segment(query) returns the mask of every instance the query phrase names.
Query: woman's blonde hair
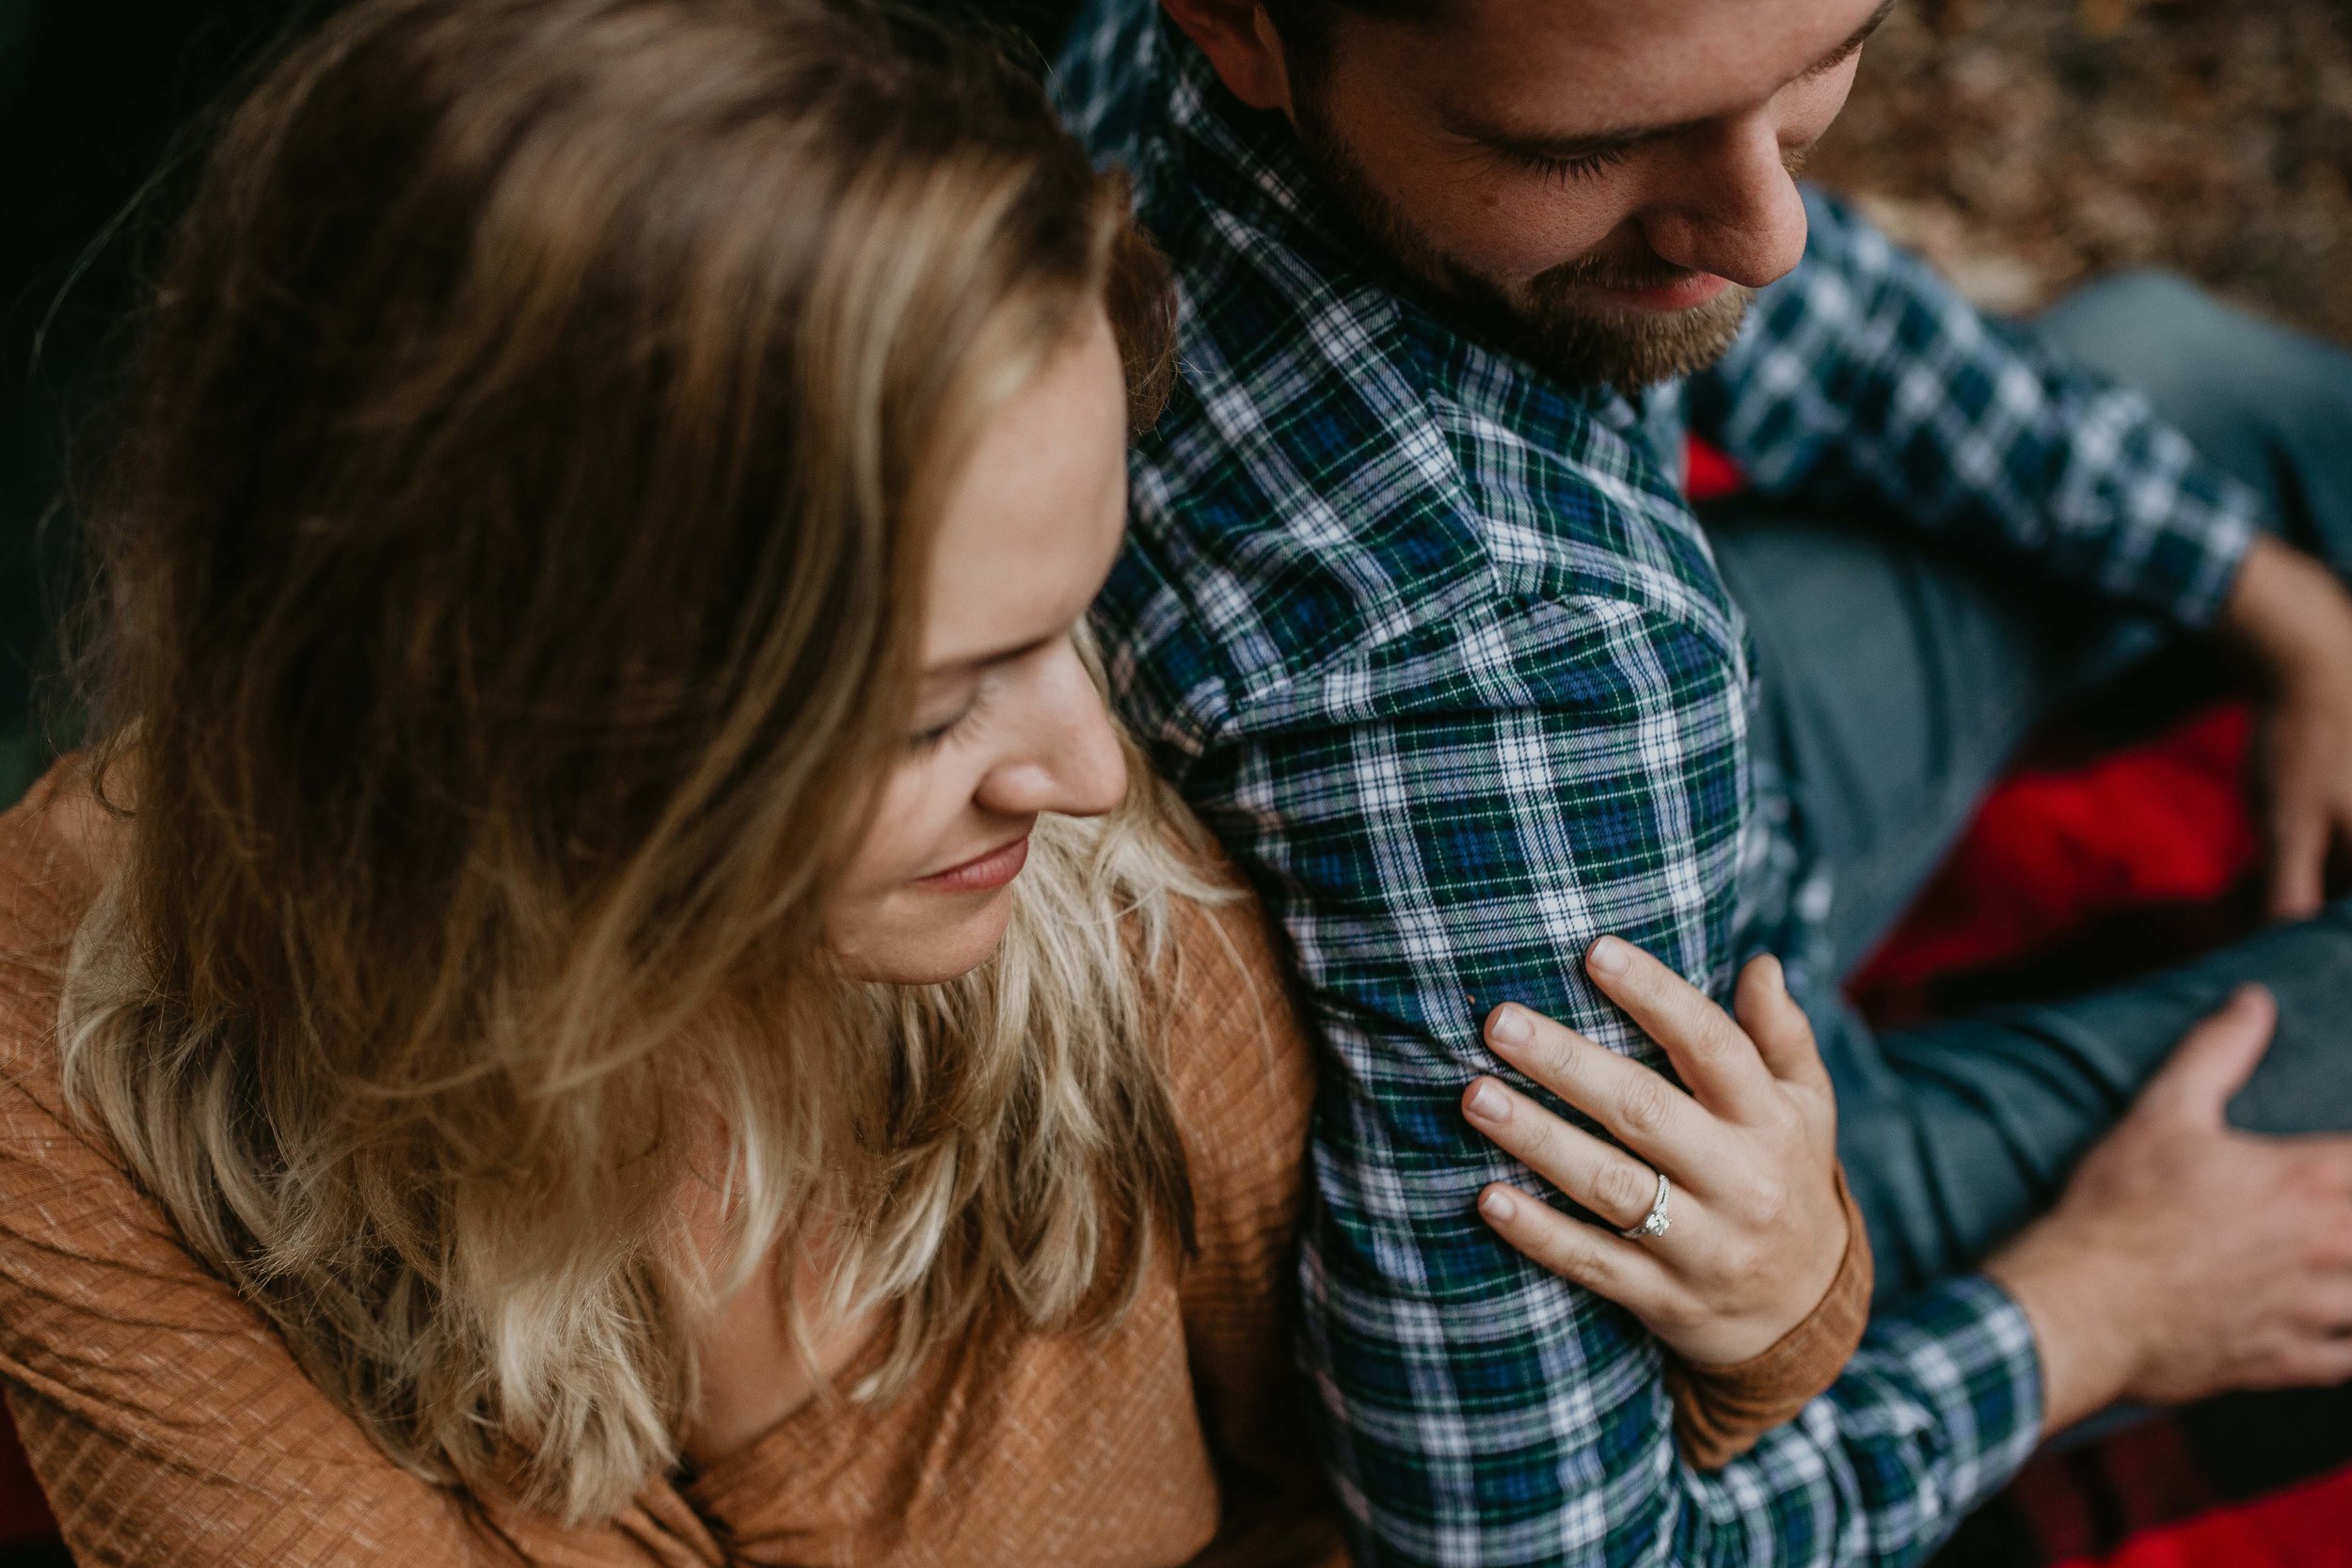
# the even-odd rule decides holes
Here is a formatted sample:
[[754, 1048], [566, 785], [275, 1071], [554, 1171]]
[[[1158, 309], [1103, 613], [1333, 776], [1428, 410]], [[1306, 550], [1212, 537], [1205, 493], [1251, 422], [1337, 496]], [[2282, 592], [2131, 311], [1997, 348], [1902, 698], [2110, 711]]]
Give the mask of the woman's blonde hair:
[[[977, 428], [1101, 303], [1112, 309], [1141, 415], [1160, 397], [1169, 360], [1165, 294], [1115, 181], [1097, 177], [1017, 67], [914, 17], [849, 0], [363, 0], [267, 75], [212, 154], [157, 300], [119, 465], [98, 522], [104, 592], [92, 777], [127, 820], [124, 856], [73, 944], [60, 1029], [67, 1090], [206, 1260], [269, 1315], [310, 1377], [419, 1475], [579, 1519], [610, 1513], [669, 1465], [698, 1396], [691, 1327], [727, 1291], [821, 1236], [841, 1300], [884, 1307], [885, 1354], [858, 1394], [882, 1398], [948, 1340], [1005, 1323], [1060, 1330], [1108, 1321], [1189, 1215], [1161, 1051], [1171, 890], [1204, 895], [1150, 785], [1108, 822], [1041, 821], [1003, 950], [967, 979], [930, 989], [858, 985], [830, 971], [820, 932], [828, 895], [906, 737], [930, 524]], [[701, 1180], [725, 1195], [719, 1254], [689, 1233], [680, 1196]]]

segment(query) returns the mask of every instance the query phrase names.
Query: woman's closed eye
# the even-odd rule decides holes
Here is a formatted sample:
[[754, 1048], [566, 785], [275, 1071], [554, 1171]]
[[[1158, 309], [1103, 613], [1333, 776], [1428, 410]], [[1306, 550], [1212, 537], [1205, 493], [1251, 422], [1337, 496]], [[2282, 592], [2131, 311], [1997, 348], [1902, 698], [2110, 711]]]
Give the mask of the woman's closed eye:
[[990, 685], [984, 681], [977, 687], [962, 705], [946, 718], [917, 729], [909, 737], [909, 749], [919, 752], [934, 750], [974, 723], [986, 708], [990, 693]]

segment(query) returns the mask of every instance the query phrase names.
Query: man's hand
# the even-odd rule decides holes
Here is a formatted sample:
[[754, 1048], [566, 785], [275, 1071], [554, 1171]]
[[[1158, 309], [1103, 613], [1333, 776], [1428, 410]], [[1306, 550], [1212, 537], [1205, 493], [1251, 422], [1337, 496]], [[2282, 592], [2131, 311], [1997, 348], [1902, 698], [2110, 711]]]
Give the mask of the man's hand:
[[[1649, 955], [1615, 938], [1601, 939], [1586, 957], [1593, 980], [1666, 1050], [1688, 1089], [1526, 1008], [1507, 1004], [1488, 1016], [1486, 1037], [1500, 1056], [1593, 1117], [1628, 1147], [1620, 1148], [1574, 1126], [1494, 1078], [1478, 1078], [1464, 1094], [1464, 1111], [1472, 1125], [1613, 1227], [1586, 1226], [1501, 1182], [1482, 1194], [1480, 1213], [1506, 1242], [1534, 1261], [1624, 1306], [1685, 1360], [1703, 1365], [1737, 1364], [1768, 1349], [1815, 1310], [1836, 1275], [1849, 1243], [1847, 1216], [1836, 1187], [1835, 1096], [1804, 1012], [1788, 994], [1778, 960], [1760, 957], [1743, 970], [1735, 1000], [1738, 1022]], [[1661, 1170], [1672, 1181], [1666, 1234], [1637, 1242], [1613, 1233], [1640, 1226], [1651, 1212]]]
[[2306, 918], [2321, 909], [2328, 856], [2338, 843], [2352, 845], [2352, 596], [2323, 563], [2265, 535], [2250, 547], [2225, 609], [2224, 628], [2261, 663], [2271, 689], [2261, 744], [2261, 766], [2268, 798], [2272, 861], [2268, 908], [2275, 918]]
[[2352, 1378], [2352, 1137], [2260, 1138], [2228, 1128], [2224, 1108], [2262, 1058], [2277, 1021], [2269, 993], [2250, 986], [2189, 1035], [2129, 1115], [2084, 1161], [2058, 1205], [1987, 1267], [2018, 1302], [2036, 1330], [2045, 1382], [2045, 1432], [2056, 1432], [2120, 1399], [2169, 1404], [2233, 1388], [2332, 1384]]

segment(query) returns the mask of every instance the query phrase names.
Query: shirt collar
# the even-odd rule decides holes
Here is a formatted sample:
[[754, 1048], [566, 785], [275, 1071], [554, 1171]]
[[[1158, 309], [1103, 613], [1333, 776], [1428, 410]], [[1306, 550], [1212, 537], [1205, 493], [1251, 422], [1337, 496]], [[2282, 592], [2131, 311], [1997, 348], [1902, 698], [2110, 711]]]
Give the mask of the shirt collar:
[[1359, 248], [1363, 243], [1353, 220], [1329, 198], [1311, 173], [1291, 123], [1280, 112], [1250, 109], [1231, 93], [1203, 52], [1161, 11], [1155, 19], [1173, 74], [1168, 102], [1169, 125], [1178, 143], [1253, 198], [1254, 210], [1241, 214], [1265, 227], [1273, 238], [1287, 241], [1306, 237], [1343, 254]]

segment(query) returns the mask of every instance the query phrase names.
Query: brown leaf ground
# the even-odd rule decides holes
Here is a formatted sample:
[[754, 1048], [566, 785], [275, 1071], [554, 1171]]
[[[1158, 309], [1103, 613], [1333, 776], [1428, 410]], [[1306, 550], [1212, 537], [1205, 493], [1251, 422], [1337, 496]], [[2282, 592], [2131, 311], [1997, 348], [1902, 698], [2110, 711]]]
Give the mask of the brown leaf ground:
[[2172, 266], [2248, 304], [2352, 344], [2352, 0], [1914, 0], [1899, 8], [1867, 51], [1850, 107], [1815, 155], [1813, 175], [1857, 197], [1897, 236], [1930, 255], [1980, 302], [2001, 309], [2030, 309], [2092, 272], [2147, 263]]

